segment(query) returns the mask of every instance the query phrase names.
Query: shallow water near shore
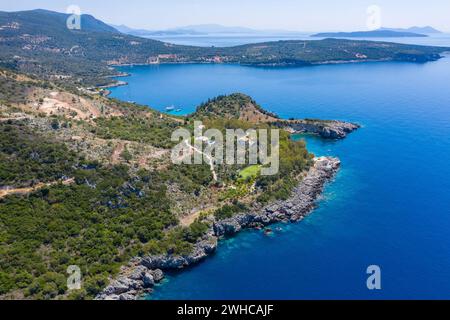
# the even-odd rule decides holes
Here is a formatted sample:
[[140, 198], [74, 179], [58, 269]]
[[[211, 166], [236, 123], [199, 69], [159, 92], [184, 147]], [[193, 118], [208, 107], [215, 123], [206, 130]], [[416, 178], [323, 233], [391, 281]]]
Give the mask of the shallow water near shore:
[[[161, 110], [170, 105], [182, 108], [181, 114], [192, 112], [198, 104], [214, 96], [238, 91], [251, 95], [261, 106], [284, 117], [335, 119], [357, 122], [363, 127], [342, 141], [328, 141], [312, 136], [297, 136], [307, 140], [309, 150], [317, 155], [338, 156], [342, 161], [342, 168], [335, 180], [327, 186], [317, 210], [301, 223], [277, 225], [269, 238], [260, 231], [246, 231], [229, 240], [222, 241], [216, 254], [201, 264], [177, 274], [171, 274], [163, 285], [157, 287], [150, 299], [389, 299], [393, 298], [450, 299], [450, 57], [439, 61], [425, 64], [399, 63], [373, 63], [293, 68], [254, 68], [235, 65], [168, 65], [119, 68], [133, 76], [120, 79], [129, 82], [129, 86], [112, 88], [112, 96], [149, 105]], [[366, 286], [366, 268], [372, 264], [380, 265], [382, 273], [382, 291], [369, 291]]]

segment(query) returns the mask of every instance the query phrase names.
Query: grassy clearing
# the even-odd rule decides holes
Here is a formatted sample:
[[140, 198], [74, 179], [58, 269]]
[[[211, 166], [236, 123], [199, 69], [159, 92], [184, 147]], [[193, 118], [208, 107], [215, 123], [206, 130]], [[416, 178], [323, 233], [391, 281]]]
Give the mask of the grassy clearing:
[[239, 174], [239, 178], [242, 180], [245, 180], [255, 178], [260, 174], [261, 170], [261, 165], [254, 165], [250, 166], [245, 168], [246, 169], [241, 170]]

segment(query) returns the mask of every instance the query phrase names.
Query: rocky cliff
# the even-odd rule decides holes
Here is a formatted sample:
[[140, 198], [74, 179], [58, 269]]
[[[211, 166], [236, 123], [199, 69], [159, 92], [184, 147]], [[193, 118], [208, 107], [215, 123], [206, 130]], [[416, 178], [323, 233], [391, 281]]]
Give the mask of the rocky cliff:
[[343, 139], [349, 134], [361, 127], [359, 125], [347, 122], [340, 121], [306, 120], [291, 120], [289, 121], [282, 121], [277, 123], [277, 125], [281, 126], [294, 133], [305, 133], [316, 134], [326, 139]]

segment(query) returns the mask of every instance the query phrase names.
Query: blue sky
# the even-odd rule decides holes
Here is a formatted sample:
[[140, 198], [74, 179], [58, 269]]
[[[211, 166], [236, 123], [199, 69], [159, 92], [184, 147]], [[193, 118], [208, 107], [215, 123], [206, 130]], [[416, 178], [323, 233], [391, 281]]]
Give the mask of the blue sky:
[[80, 7], [83, 13], [89, 13], [104, 21], [115, 24], [125, 24], [131, 27], [153, 29], [161, 29], [185, 25], [214, 23], [232, 26], [243, 26], [261, 29], [280, 29], [302, 31], [337, 31], [366, 30], [367, 8], [371, 5], [378, 5], [382, 11], [382, 25], [388, 27], [406, 27], [416, 25], [430, 25], [445, 31], [450, 31], [450, 0], [323, 0], [166, 0], [129, 0], [125, 1], [111, 0], [17, 0], [11, 1], [1, 0], [0, 11], [14, 11], [41, 8], [64, 12], [69, 5], [76, 5]]

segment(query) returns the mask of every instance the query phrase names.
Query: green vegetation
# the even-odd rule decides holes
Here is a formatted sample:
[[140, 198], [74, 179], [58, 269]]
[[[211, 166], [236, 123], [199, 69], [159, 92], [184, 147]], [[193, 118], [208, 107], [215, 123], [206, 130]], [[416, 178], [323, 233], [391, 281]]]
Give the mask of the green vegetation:
[[161, 240], [152, 240], [143, 246], [143, 252], [156, 255], [161, 254], [184, 255], [188, 254], [192, 252], [193, 244], [205, 234], [209, 227], [207, 224], [196, 220], [193, 224], [186, 228], [180, 227], [174, 228], [167, 232]]
[[[90, 299], [97, 294], [110, 276], [116, 273], [121, 265], [134, 256], [144, 253], [144, 248], [153, 252], [181, 254], [189, 252], [193, 243], [205, 230], [205, 226], [199, 222], [194, 224], [188, 229], [182, 229], [165, 234], [163, 230], [169, 226], [177, 224], [177, 220], [169, 211], [170, 200], [166, 198], [165, 186], [154, 176], [150, 181], [138, 180], [131, 182], [125, 167], [114, 167], [108, 170], [98, 167], [87, 170], [80, 170], [75, 174], [77, 183], [71, 186], [59, 186], [43, 189], [27, 197], [9, 197], [0, 201], [0, 267], [0, 295], [16, 289], [23, 289], [26, 295], [35, 298], [49, 299], [65, 293], [65, 282], [66, 268], [70, 265], [77, 265], [81, 268], [86, 285], [80, 295]], [[157, 243], [158, 250], [150, 250], [153, 243]]]
[[203, 164], [201, 165], [172, 165], [166, 170], [160, 173], [165, 180], [170, 183], [177, 184], [181, 189], [181, 190], [193, 195], [198, 196], [201, 190], [213, 184], [212, 174], [208, 165]]
[[203, 222], [197, 220], [188, 227], [183, 230], [184, 235], [183, 235], [185, 240], [191, 243], [195, 242], [203, 236], [207, 231], [209, 227], [209, 225]]
[[[221, 207], [213, 213], [218, 220], [249, 210], [246, 204], [255, 199], [264, 204], [277, 199], [287, 199], [303, 173], [311, 165], [312, 155], [307, 152], [304, 142], [291, 140], [287, 132], [280, 132], [280, 172], [274, 176], [259, 176], [262, 164], [247, 167], [243, 165], [215, 166], [219, 181], [214, 181], [208, 165], [175, 165], [155, 161], [154, 171], [141, 170], [131, 165], [136, 147], [125, 148], [120, 156], [127, 165], [111, 166], [107, 161], [109, 149], [90, 155], [96, 161], [89, 161], [72, 151], [90, 147], [95, 138], [130, 141], [170, 149], [174, 143], [170, 141], [173, 131], [182, 126], [193, 128], [193, 120], [202, 119], [207, 128], [228, 129], [271, 129], [275, 115], [263, 109], [249, 97], [242, 94], [216, 97], [199, 106], [197, 112], [187, 118], [168, 117], [145, 107], [92, 95], [84, 89], [83, 97], [100, 103], [102, 116], [92, 121], [77, 121], [56, 117], [43, 120], [45, 115], [26, 109], [31, 120], [0, 121], [0, 186], [24, 187], [40, 185], [41, 189], [23, 196], [11, 195], [0, 199], [0, 295], [10, 294], [38, 299], [92, 299], [131, 257], [149, 254], [188, 254], [210, 226], [200, 219], [186, 228], [180, 226], [178, 219], [173, 212], [173, 191], [183, 199], [196, 199], [212, 194], [210, 206]], [[27, 101], [30, 92], [37, 88], [71, 92], [80, 96], [78, 88], [109, 84], [116, 71], [108, 66], [127, 63], [172, 62], [209, 62], [238, 63], [252, 65], [306, 65], [331, 61], [351, 61], [358, 54], [372, 60], [427, 61], [437, 59], [446, 48], [426, 47], [363, 41], [334, 40], [312, 41], [284, 41], [245, 45], [231, 48], [210, 48], [170, 45], [158, 41], [121, 34], [91, 16], [83, 16], [83, 30], [70, 30], [66, 28], [67, 15], [40, 10], [17, 13], [0, 12], [0, 23], [3, 27], [0, 45], [0, 68], [25, 72], [28, 76], [13, 77], [2, 71], [0, 75], [0, 91], [1, 115], [9, 115]], [[78, 265], [82, 270], [83, 289], [72, 293], [66, 291], [66, 270], [69, 265]], [[44, 184], [66, 179], [75, 178], [68, 183]], [[117, 111], [116, 117], [108, 117], [110, 110]], [[43, 96], [35, 96], [36, 101], [44, 102]], [[115, 141], [107, 141], [109, 148]]]
[[243, 181], [255, 178], [260, 175], [261, 170], [261, 166], [259, 165], [252, 165], [240, 171], [239, 176]]
[[240, 179], [238, 179], [235, 186], [229, 187], [225, 192], [221, 193], [220, 198], [219, 196], [220, 201], [225, 201], [241, 199], [242, 198], [249, 195], [249, 194], [252, 190], [252, 186], [253, 186], [255, 181], [253, 179], [249, 181], [243, 181]]
[[[26, 103], [27, 92], [26, 91], [26, 87], [24, 88], [24, 85], [19, 85], [16, 81], [12, 81], [8, 78], [4, 77], [3, 74], [0, 74], [0, 103]], [[25, 84], [25, 86], [28, 85], [30, 84]]]
[[[94, 161], [88, 161], [56, 139], [63, 128], [69, 130], [67, 119], [54, 117], [47, 120], [49, 128], [42, 131], [27, 120], [0, 122], [0, 186], [22, 187], [74, 177], [73, 184], [54, 184], [23, 196], [11, 195], [0, 200], [0, 295], [20, 292], [27, 297], [35, 299], [92, 299], [131, 257], [148, 254], [169, 254], [180, 255], [190, 253], [195, 242], [204, 236], [210, 226], [201, 219], [186, 227], [182, 227], [172, 210], [172, 192], [182, 193], [185, 198], [200, 197], [216, 191], [218, 209], [213, 214], [218, 219], [226, 219], [237, 213], [247, 211], [248, 196], [257, 197], [263, 203], [288, 197], [292, 189], [298, 182], [298, 175], [310, 165], [311, 156], [306, 150], [304, 142], [293, 142], [287, 132], [280, 132], [280, 172], [277, 176], [265, 177], [259, 175], [261, 166], [230, 165], [216, 166], [219, 182], [213, 181], [209, 165], [182, 165], [164, 164], [156, 171], [137, 170], [130, 165], [133, 149], [126, 146], [120, 156], [128, 165], [110, 166]], [[148, 109], [114, 100], [107, 100], [106, 105], [113, 103], [124, 116], [97, 118], [94, 123], [79, 121], [71, 123], [80, 130], [85, 130], [107, 140], [117, 139], [139, 142], [165, 148], [173, 146], [170, 138], [173, 131], [183, 125], [191, 129], [194, 117], [182, 120], [170, 117], [160, 117], [158, 113]], [[248, 102], [248, 97], [237, 94], [211, 100], [216, 107], [202, 112], [206, 128], [229, 129], [271, 128], [269, 124], [257, 124], [233, 117], [237, 114], [218, 117], [211, 114], [219, 111], [223, 103], [236, 111]], [[81, 267], [84, 285], [82, 290], [69, 293], [66, 287], [66, 269], [70, 264]]]
[[174, 130], [179, 127], [179, 123], [165, 119], [161, 119], [156, 117], [113, 117], [111, 118], [99, 118], [95, 120], [96, 126], [91, 128], [91, 131], [100, 137], [107, 139], [119, 139], [147, 143], [156, 147], [165, 148], [169, 148], [173, 146], [173, 142], [171, 142], [171, 136]]
[[[219, 175], [223, 181], [234, 184], [234, 188], [230, 188], [221, 195], [220, 199], [224, 201], [235, 201], [249, 194], [252, 185], [254, 183], [259, 193], [258, 201], [265, 204], [275, 200], [285, 200], [290, 196], [294, 187], [298, 185], [299, 175], [310, 167], [314, 156], [308, 152], [304, 141], [293, 141], [289, 133], [281, 129], [280, 134], [280, 169], [278, 174], [271, 176], [260, 176], [261, 164], [247, 167], [239, 166], [223, 166], [218, 169]], [[233, 94], [228, 96], [220, 96], [201, 105], [192, 116], [194, 118], [201, 118], [207, 128], [216, 128], [223, 132], [227, 129], [268, 129], [277, 128], [276, 123], [273, 127], [271, 123], [264, 124], [260, 124], [238, 119], [243, 109], [250, 104], [257, 110], [263, 114], [268, 114], [249, 97], [242, 94]], [[219, 212], [219, 216], [224, 216], [228, 217], [231, 211], [227, 209], [225, 214]], [[238, 175], [232, 174], [235, 169]]]
[[13, 125], [11, 121], [8, 123], [0, 123], [0, 186], [10, 186], [21, 187], [30, 186], [38, 182], [49, 182], [73, 175], [74, 171], [73, 167], [77, 160], [75, 153], [72, 152], [64, 145], [35, 134], [25, 124]]
[[268, 176], [261, 176], [257, 178], [256, 185], [257, 187], [262, 189], [263, 191], [257, 200], [262, 203], [267, 203], [274, 200], [287, 199], [291, 194], [294, 187], [298, 185], [298, 175], [310, 167], [314, 156], [308, 152], [304, 141], [292, 141], [288, 133], [282, 131], [280, 137], [280, 169], [278, 175]]
[[237, 213], [239, 213], [244, 212], [248, 210], [247, 206], [237, 201], [236, 200], [233, 204], [229, 205], [224, 205], [222, 208], [218, 209], [214, 212], [214, 216], [219, 220], [223, 220], [229, 218], [230, 218]]
[[0, 200], [0, 295], [20, 289], [27, 297], [38, 299], [50, 299], [66, 295], [66, 270], [69, 265], [76, 265], [81, 268], [85, 285], [81, 291], [75, 292], [76, 298], [93, 298], [106, 284], [110, 276], [118, 272], [120, 266], [134, 256], [152, 252], [181, 254], [188, 253], [192, 248], [192, 244], [206, 231], [207, 225], [197, 221], [188, 228], [177, 228], [165, 233], [167, 228], [178, 224], [178, 220], [170, 211], [170, 200], [167, 196], [166, 186], [169, 180], [177, 180], [182, 176], [188, 187], [194, 191], [210, 182], [210, 172], [199, 167], [188, 166], [160, 174], [142, 170], [132, 177], [127, 166], [105, 167], [98, 163], [84, 161], [68, 150], [65, 146], [54, 141], [47, 141], [24, 126], [17, 124], [1, 124], [0, 131], [1, 182], [26, 183], [31, 180], [50, 181], [63, 176], [75, 177], [75, 182], [71, 185], [60, 184], [45, 188], [26, 196], [10, 196]]
[[125, 147], [122, 153], [121, 154], [121, 158], [123, 159], [127, 162], [130, 162], [128, 161], [132, 160], [132, 155], [129, 151], [126, 146]]
[[[130, 258], [147, 254], [166, 254], [181, 255], [190, 253], [194, 245], [210, 228], [206, 219], [199, 219], [187, 227], [180, 227], [178, 217], [173, 213], [178, 209], [172, 199], [181, 199], [181, 208], [192, 208], [196, 200], [211, 195], [211, 205], [218, 209], [212, 213], [220, 220], [251, 209], [247, 206], [255, 199], [264, 204], [273, 200], [287, 198], [298, 182], [300, 174], [310, 166], [312, 156], [307, 152], [304, 142], [293, 142], [287, 132], [280, 132], [280, 171], [276, 176], [260, 176], [261, 165], [215, 165], [218, 181], [214, 181], [209, 165], [174, 165], [157, 159], [150, 167], [155, 171], [142, 170], [135, 162], [136, 145], [145, 144], [167, 149], [175, 145], [170, 139], [174, 130], [183, 126], [193, 130], [193, 120], [201, 119], [207, 128], [216, 128], [225, 133], [225, 129], [272, 129], [272, 124], [264, 123], [277, 116], [264, 110], [248, 96], [241, 94], [217, 97], [201, 105], [194, 114], [186, 118], [163, 115], [146, 107], [86, 94], [82, 97], [101, 106], [103, 116], [92, 121], [76, 120], [54, 116], [44, 119], [46, 114], [38, 114], [31, 109], [21, 110], [19, 104], [26, 103], [30, 93], [37, 88], [64, 91], [60, 85], [2, 70], [0, 77], [0, 101], [5, 104], [1, 110], [7, 117], [18, 110], [31, 119], [19, 120], [5, 120], [0, 123], [0, 187], [9, 186], [15, 188], [39, 186], [38, 190], [22, 196], [10, 195], [0, 199], [0, 295], [17, 295], [35, 299], [91, 299], [105, 287], [109, 281]], [[85, 147], [95, 146], [96, 138], [104, 138], [110, 148], [119, 141], [125, 146], [120, 155], [126, 165], [109, 165], [109, 149], [89, 154], [89, 161], [83, 158]], [[83, 290], [68, 293], [66, 288], [67, 268], [74, 264], [82, 268]], [[43, 72], [50, 72], [44, 65], [33, 65]], [[34, 57], [40, 62], [40, 52], [37, 48]], [[80, 72], [84, 72], [85, 62], [81, 62]], [[59, 68], [59, 62], [56, 58], [53, 68]], [[117, 112], [115, 117], [109, 117], [111, 111]], [[72, 86], [77, 81], [67, 80]], [[63, 70], [73, 75], [72, 70]], [[75, 136], [80, 139], [66, 139]]]
[[9, 105], [16, 104], [26, 104], [28, 95], [31, 89], [36, 87], [44, 89], [48, 89], [53, 87], [52, 84], [46, 81], [39, 80], [32, 76], [23, 77], [22, 74], [23, 79], [19, 79], [20, 75], [13, 72], [0, 67], [0, 103]]
[[276, 118], [278, 116], [265, 110], [260, 106], [250, 97], [244, 94], [238, 93], [228, 95], [222, 95], [212, 99], [209, 99], [198, 107], [196, 111], [191, 117], [198, 118], [216, 118], [218, 117], [222, 119], [240, 119], [242, 112], [245, 108], [250, 106], [254, 108], [256, 112], [257, 112], [270, 117]]

